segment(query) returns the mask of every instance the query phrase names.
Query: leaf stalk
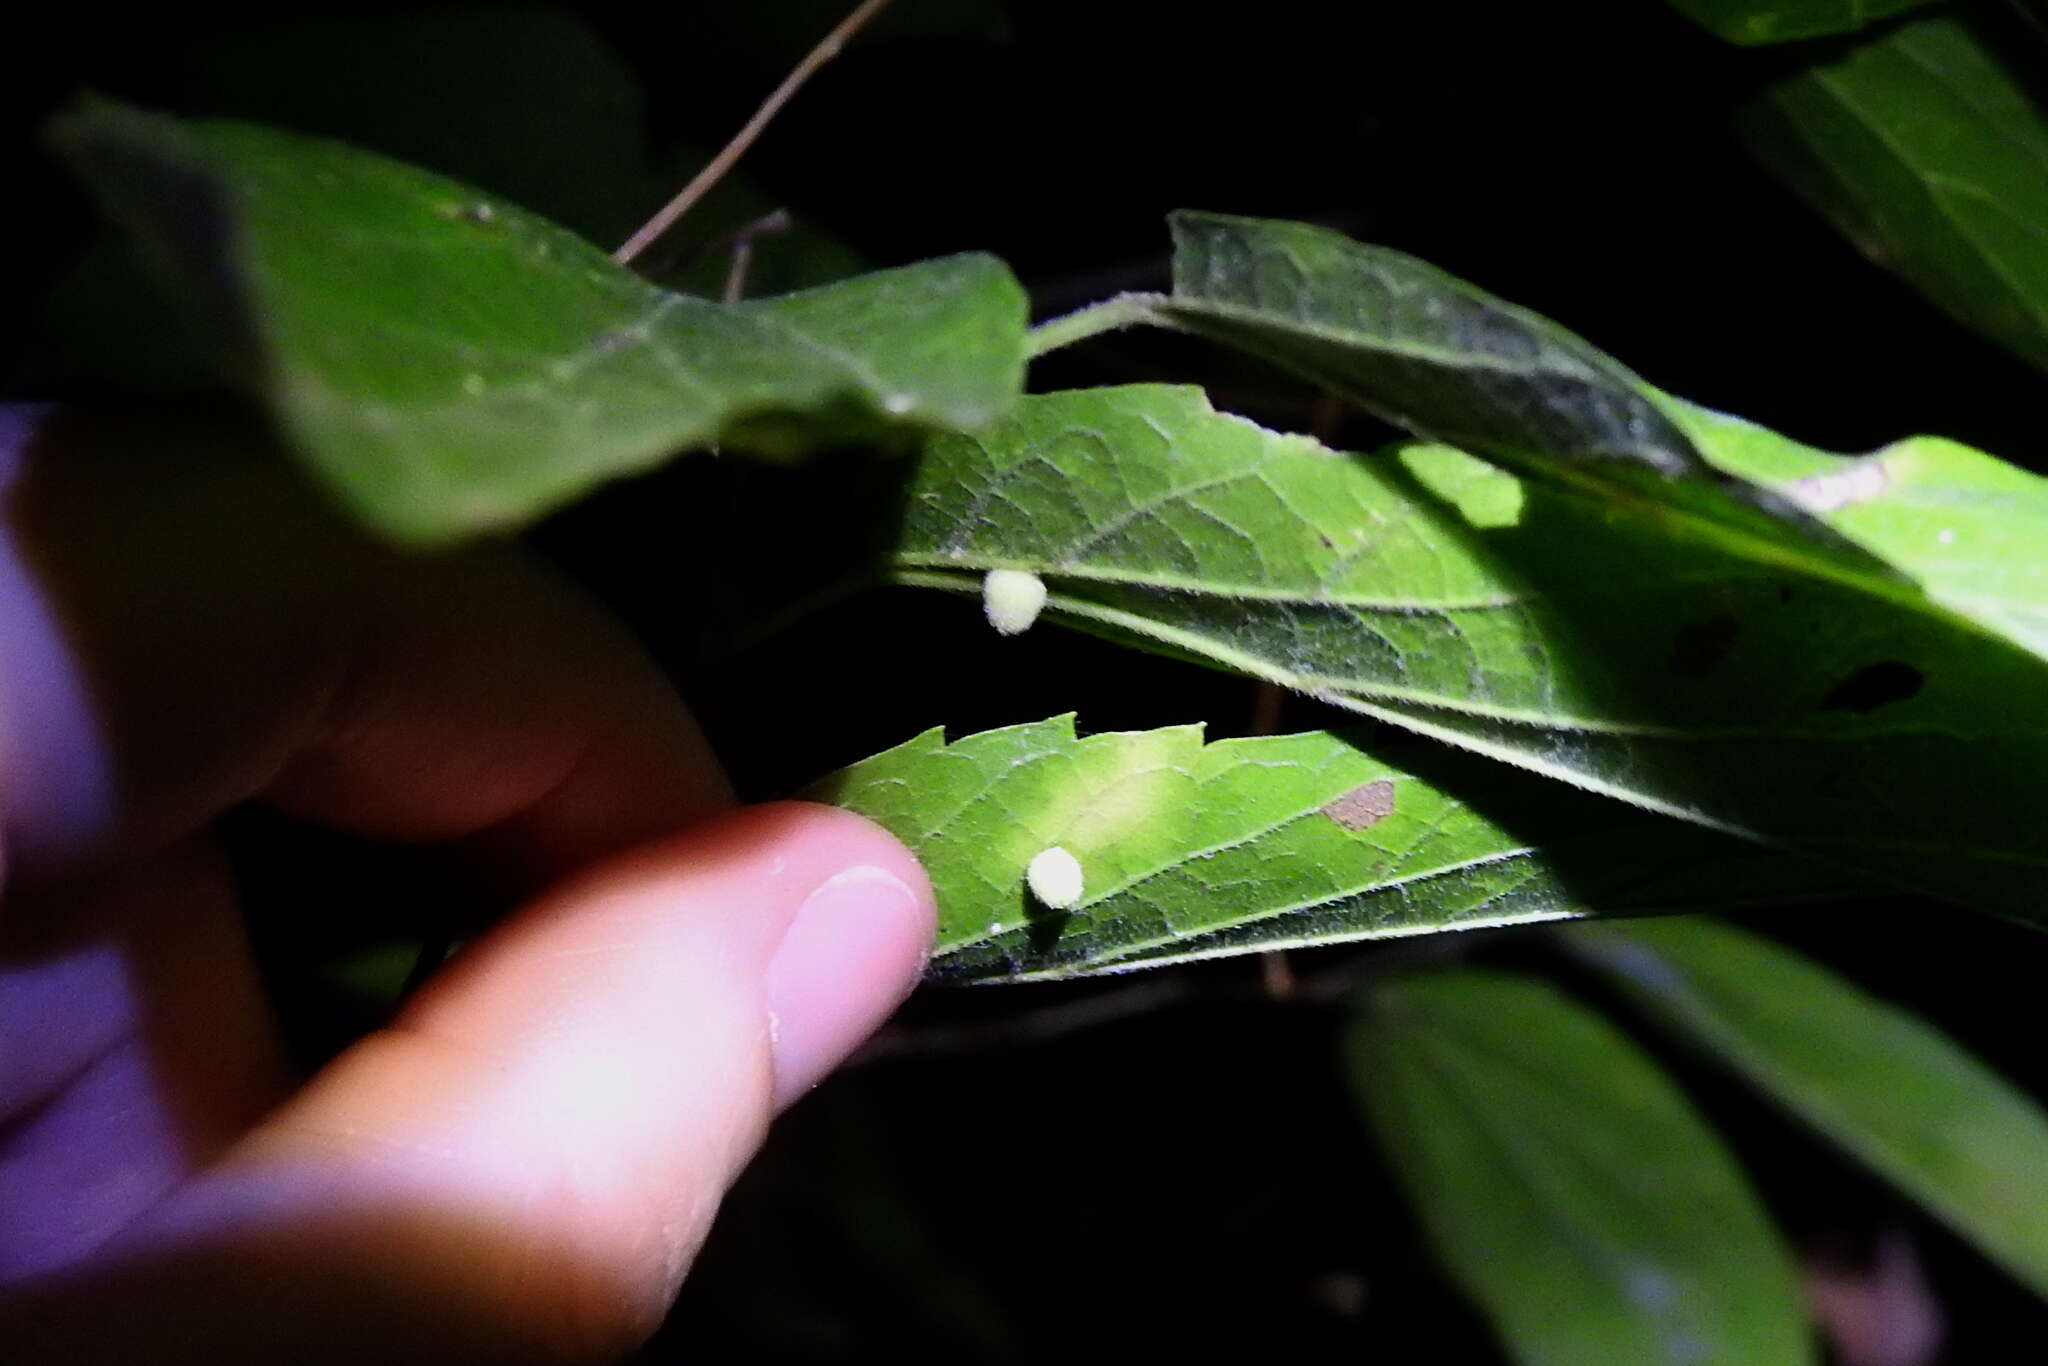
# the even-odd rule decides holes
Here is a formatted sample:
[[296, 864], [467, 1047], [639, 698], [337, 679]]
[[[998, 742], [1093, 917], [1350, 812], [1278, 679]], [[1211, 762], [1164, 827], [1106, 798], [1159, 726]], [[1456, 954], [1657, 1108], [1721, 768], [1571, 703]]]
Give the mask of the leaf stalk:
[[1026, 357], [1033, 358], [1103, 333], [1141, 324], [1171, 328], [1175, 326], [1166, 312], [1167, 297], [1163, 294], [1146, 292], [1127, 292], [1043, 323], [1030, 330], [1026, 338]]

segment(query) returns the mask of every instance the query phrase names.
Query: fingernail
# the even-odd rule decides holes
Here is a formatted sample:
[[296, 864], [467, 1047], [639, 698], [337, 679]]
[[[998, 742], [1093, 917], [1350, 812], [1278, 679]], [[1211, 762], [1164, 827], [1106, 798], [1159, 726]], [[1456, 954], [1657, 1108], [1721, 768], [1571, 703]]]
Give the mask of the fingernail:
[[765, 978], [775, 1075], [775, 1104], [780, 1109], [813, 1087], [886, 1019], [914, 986], [929, 952], [935, 918], [928, 899], [882, 868], [861, 865], [836, 875], [813, 891], [799, 908], [769, 964]]

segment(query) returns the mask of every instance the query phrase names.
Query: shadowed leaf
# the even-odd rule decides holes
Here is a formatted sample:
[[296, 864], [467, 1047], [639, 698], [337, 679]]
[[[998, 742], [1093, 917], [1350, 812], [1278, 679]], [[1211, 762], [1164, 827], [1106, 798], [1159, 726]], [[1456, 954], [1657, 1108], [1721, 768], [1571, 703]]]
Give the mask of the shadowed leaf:
[[1931, 0], [1672, 0], [1673, 6], [1720, 37], [1739, 44], [1770, 44], [1848, 32], [1928, 4]]

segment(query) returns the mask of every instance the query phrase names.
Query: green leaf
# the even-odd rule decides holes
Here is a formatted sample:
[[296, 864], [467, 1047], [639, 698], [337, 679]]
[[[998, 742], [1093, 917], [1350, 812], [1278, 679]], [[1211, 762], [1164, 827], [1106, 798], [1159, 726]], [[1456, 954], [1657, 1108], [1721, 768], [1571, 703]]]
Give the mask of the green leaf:
[[[805, 795], [852, 809], [882, 824], [915, 850], [932, 876], [942, 915], [933, 973], [948, 980], [1059, 978], [1282, 947], [1552, 920], [1593, 911], [1638, 912], [1781, 903], [1840, 894], [1843, 882], [1812, 866], [1485, 766], [1447, 766], [1465, 801], [1432, 777], [1387, 766], [1347, 737], [1327, 732], [1203, 742], [1200, 725], [1076, 737], [1071, 715], [946, 741], [938, 728], [829, 777]], [[1055, 911], [1032, 898], [1025, 867], [1047, 847], [1065, 848], [1081, 866], [1084, 890], [1077, 904]]]
[[1601, 461], [1638, 464], [1668, 478], [1707, 471], [1685, 433], [1644, 394], [1645, 385], [1618, 363], [1555, 323], [1490, 295], [1420, 259], [1307, 224], [1186, 211], [1170, 216], [1175, 249], [1169, 312], [1182, 323], [1313, 377], [1402, 426], [1477, 453], [1538, 457], [1567, 467]]
[[1746, 118], [1750, 139], [1760, 157], [1872, 260], [1895, 271], [1950, 315], [2039, 367], [2048, 368], [2048, 130], [2035, 99], [1957, 19], [1933, 18], [1905, 25], [1805, 70], [1767, 91]]
[[2030, 1098], [1913, 1013], [1888, 1004], [1795, 953], [1728, 925], [1690, 918], [1653, 924], [1584, 927], [1568, 934], [1568, 943], [1625, 987], [1654, 1017], [1702, 1046], [1915, 1199], [2036, 1292], [2048, 1296], [2048, 1204], [2040, 1197], [2048, 1162], [2048, 1117]]
[[1830, 580], [1909, 609], [1947, 616], [2038, 650], [2048, 606], [2048, 482], [1951, 441], [1914, 437], [1861, 459], [1831, 454], [1662, 393], [1562, 328], [1410, 257], [1305, 225], [1180, 213], [1172, 318], [1325, 383], [1404, 427], [1611, 505], [1614, 518], [1660, 524], [1664, 536], [1701, 542], [1764, 568]]
[[1586, 1366], [1591, 1363], [1777, 1366], [1816, 1359], [1791, 1261], [1733, 1159], [1672, 1083], [1610, 1024], [1536, 979], [1463, 969], [1401, 980], [1376, 990], [1347, 1035], [1356, 1092], [1443, 1265], [1491, 1320], [1511, 1358], [1525, 1366]]
[[178, 272], [235, 346], [244, 375], [271, 407], [294, 447], [355, 512], [392, 537], [421, 543], [523, 524], [607, 479], [646, 469], [680, 450], [717, 441], [776, 454], [916, 429], [970, 429], [1001, 413], [1021, 383], [1025, 299], [1005, 267], [985, 255], [948, 258], [770, 300], [730, 306], [660, 290], [616, 265], [595, 247], [541, 219], [436, 176], [337, 144], [232, 122], [181, 122], [98, 103], [59, 121], [56, 141], [104, 202]]
[[1702, 26], [1728, 41], [1745, 45], [1768, 44], [1855, 31], [1873, 23], [1923, 6], [1931, 0], [1671, 0], [1673, 5]]
[[1901, 607], [1949, 618], [2048, 660], [2048, 494], [2048, 480], [1954, 441], [1926, 436], [1902, 439], [1868, 455], [1852, 457], [1816, 450], [1753, 423], [1670, 399], [1669, 408], [1721, 468], [1772, 488], [1910, 582], [1915, 592], [1899, 595], [1896, 581], [1855, 579], [1858, 588]]
[[[2048, 835], [2038, 818], [2048, 766], [2048, 674], [2040, 659], [1920, 595], [1752, 561], [1717, 539], [1676, 538], [1654, 505], [1615, 502], [1519, 478], [1448, 447], [1410, 444], [1369, 456], [1344, 455], [1213, 412], [1195, 389], [1139, 386], [1034, 396], [977, 436], [933, 439], [909, 484], [893, 562], [898, 582], [974, 594], [990, 568], [1034, 571], [1050, 586], [1046, 615], [1120, 641], [1250, 674], [1611, 796], [2005, 912], [2037, 918]], [[1901, 481], [1891, 495], [1827, 514], [1930, 578], [1967, 581], [1969, 553], [1995, 565], [1979, 586], [2016, 592], [1983, 614], [2031, 621], [2043, 583], [2025, 541], [2033, 512], [2023, 499], [1956, 496], [1964, 520], [1925, 522], [1953, 491]], [[1818, 509], [1846, 463], [1692, 410], [1686, 418], [1757, 470], [1776, 469]], [[1979, 550], [1936, 529], [1984, 526], [2011, 520]]]
[[1661, 395], [1612, 359], [1566, 329], [1406, 254], [1305, 224], [1185, 211], [1170, 216], [1174, 239], [1173, 290], [1162, 320], [1254, 354], [1304, 376], [1416, 434], [1618, 502], [1656, 504], [1688, 534], [1721, 539], [1760, 559], [1802, 561], [1881, 578], [1886, 572], [1773, 491], [1722, 470], [1707, 460]]

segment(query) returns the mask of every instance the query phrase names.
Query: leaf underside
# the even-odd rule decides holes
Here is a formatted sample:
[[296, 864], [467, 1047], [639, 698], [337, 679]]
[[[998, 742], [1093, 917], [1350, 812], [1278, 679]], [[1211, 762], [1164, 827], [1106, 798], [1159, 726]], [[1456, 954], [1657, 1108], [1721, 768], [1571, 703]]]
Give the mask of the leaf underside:
[[[892, 567], [899, 582], [973, 594], [988, 569], [1030, 570], [1049, 584], [1048, 617], [1128, 643], [1260, 677], [1610, 796], [2019, 916], [2036, 915], [2048, 834], [2035, 819], [2048, 766], [2048, 674], [2040, 658], [1917, 594], [1892, 595], [1732, 553], [1724, 540], [1675, 537], [1655, 512], [1515, 476], [1446, 447], [1411, 443], [1368, 456], [1342, 454], [1211, 411], [1199, 391], [1162, 385], [1029, 397], [1005, 421], [974, 436], [932, 440], [909, 485]], [[1899, 540], [1948, 553], [1927, 510], [1963, 485], [1919, 486], [1903, 472], [1889, 497], [1836, 516], [1896, 521]], [[2023, 503], [1964, 500], [1966, 514], [2017, 539], [2031, 510]], [[1885, 460], [1936, 460], [1961, 448], [1928, 442], [1887, 452]], [[1968, 452], [1992, 487], [2029, 477]], [[1779, 459], [1767, 435], [1746, 427], [1733, 435], [1760, 445], [1744, 459]], [[1931, 570], [1966, 579], [1961, 561]], [[2025, 576], [2021, 558], [1995, 573]]]
[[[804, 795], [868, 815], [909, 844], [930, 872], [942, 915], [932, 975], [950, 981], [1042, 979], [1085, 975], [1258, 950], [1544, 921], [1583, 914], [1674, 911], [1816, 899], [1852, 890], [1823, 868], [1450, 755], [1427, 777], [1380, 762], [1356, 741], [1328, 731], [1204, 743], [1199, 725], [1076, 737], [1071, 715], [951, 741], [936, 729], [829, 777]], [[1074, 906], [1055, 911], [1032, 898], [1024, 872], [1034, 855], [1057, 845], [1080, 862], [1084, 893]]]
[[1163, 320], [1234, 344], [1345, 394], [1418, 433], [1456, 436], [1495, 469], [1439, 444], [1343, 458], [1141, 389], [1041, 398], [974, 442], [937, 441], [915, 488], [897, 567], [901, 580], [957, 588], [947, 571], [1002, 566], [1047, 575], [1053, 615], [1152, 649], [1241, 670], [1584, 787], [2002, 912], [2034, 918], [2048, 837], [2025, 816], [2043, 797], [2043, 664], [2048, 652], [2048, 482], [1950, 441], [1913, 437], [1861, 458], [1834, 455], [1661, 393], [1562, 329], [1410, 258], [1303, 225], [1185, 212], [1176, 216], [1176, 280]]

